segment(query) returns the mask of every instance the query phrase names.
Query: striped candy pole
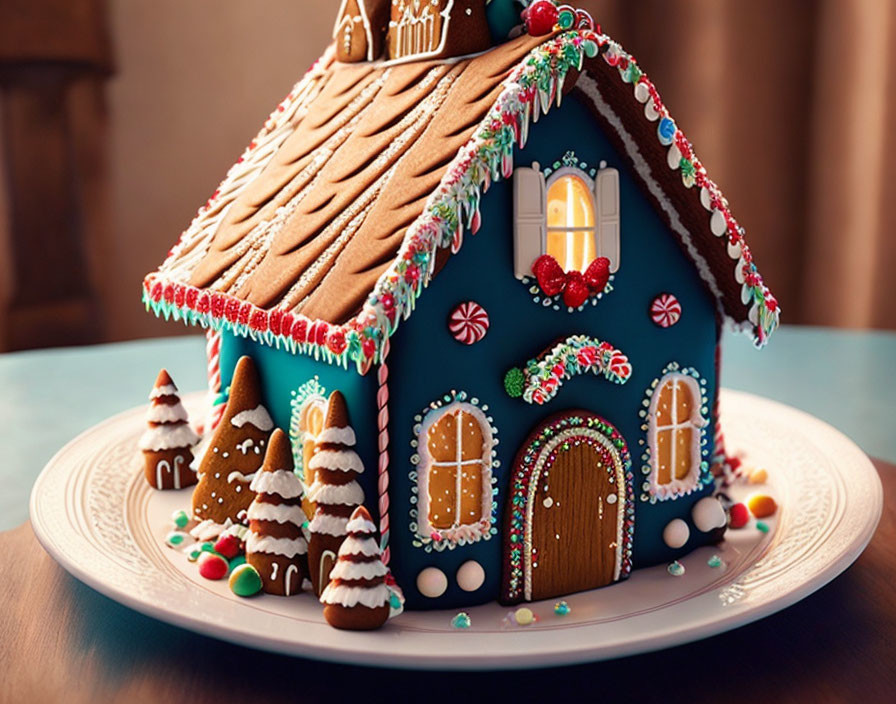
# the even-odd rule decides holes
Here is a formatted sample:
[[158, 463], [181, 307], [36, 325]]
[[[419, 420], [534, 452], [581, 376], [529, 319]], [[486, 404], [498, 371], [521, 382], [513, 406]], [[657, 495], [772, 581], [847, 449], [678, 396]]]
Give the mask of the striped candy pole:
[[382, 560], [384, 564], [388, 567], [390, 558], [389, 541], [389, 500], [388, 496], [389, 478], [388, 472], [389, 460], [388, 448], [389, 444], [388, 424], [389, 420], [388, 405], [389, 398], [387, 357], [390, 349], [388, 336], [384, 342], [380, 357], [380, 363], [378, 371], [378, 382], [379, 386], [377, 394], [378, 420], [378, 491]]
[[207, 372], [209, 399], [209, 407], [205, 431], [210, 434], [217, 426], [223, 415], [226, 403], [215, 403], [221, 392], [220, 352], [221, 336], [219, 332], [209, 329], [206, 334], [207, 340], [206, 348], [207, 358]]

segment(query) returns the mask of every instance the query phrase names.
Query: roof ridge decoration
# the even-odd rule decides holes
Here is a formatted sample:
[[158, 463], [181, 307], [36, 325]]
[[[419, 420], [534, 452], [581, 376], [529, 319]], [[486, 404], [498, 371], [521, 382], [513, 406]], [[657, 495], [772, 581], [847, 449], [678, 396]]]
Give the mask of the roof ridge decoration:
[[[146, 308], [161, 316], [235, 334], [347, 368], [352, 361], [362, 375], [383, 357], [383, 346], [401, 321], [412, 314], [416, 300], [434, 276], [437, 250], [450, 247], [452, 254], [461, 249], [465, 227], [475, 234], [480, 226], [479, 201], [494, 180], [511, 176], [513, 169], [513, 148], [525, 146], [530, 124], [561, 101], [567, 73], [581, 70], [585, 59], [601, 55], [608, 64], [617, 68], [622, 81], [632, 84], [635, 97], [658, 115], [658, 140], [669, 147], [669, 161], [676, 155], [684, 187], [701, 186], [701, 201], [710, 213], [710, 226], [715, 235], [728, 234], [728, 253], [739, 262], [733, 275], [742, 286], [742, 302], [749, 307], [749, 317], [755, 345], [762, 346], [778, 324], [779, 311], [777, 302], [763, 283], [743, 238], [744, 232], [732, 216], [717, 186], [710, 180], [686, 138], [670, 118], [655, 88], [630, 56], [607, 35], [583, 28], [554, 35], [533, 49], [504, 82], [503, 89], [471, 138], [458, 152], [421, 213], [408, 228], [395, 259], [377, 281], [359, 313], [343, 324], [335, 325], [280, 308], [267, 310], [222, 292], [206, 290], [178, 282], [169, 275], [183, 269], [176, 258], [202, 257], [203, 251], [197, 244], [222, 218], [238, 187], [265, 167], [265, 158], [277, 150], [294, 115], [311, 101], [318, 81], [333, 58], [332, 46], [285, 99], [174, 248], [159, 271], [148, 274], [143, 283], [143, 298]], [[200, 222], [206, 214], [215, 213], [216, 219]]]

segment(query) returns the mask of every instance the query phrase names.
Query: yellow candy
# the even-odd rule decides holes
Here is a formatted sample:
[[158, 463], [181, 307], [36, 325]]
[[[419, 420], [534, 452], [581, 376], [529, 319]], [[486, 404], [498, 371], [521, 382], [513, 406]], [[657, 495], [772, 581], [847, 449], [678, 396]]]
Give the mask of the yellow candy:
[[753, 496], [747, 501], [747, 505], [750, 511], [757, 519], [771, 516], [777, 511], [777, 505], [774, 499], [770, 496], [762, 494], [758, 494]]
[[526, 626], [531, 624], [534, 622], [535, 618], [534, 614], [530, 608], [522, 607], [515, 611], [514, 616], [517, 623], [522, 626]]
[[761, 468], [752, 470], [749, 475], [748, 480], [750, 484], [765, 484], [768, 478], [768, 474], [766, 470]]

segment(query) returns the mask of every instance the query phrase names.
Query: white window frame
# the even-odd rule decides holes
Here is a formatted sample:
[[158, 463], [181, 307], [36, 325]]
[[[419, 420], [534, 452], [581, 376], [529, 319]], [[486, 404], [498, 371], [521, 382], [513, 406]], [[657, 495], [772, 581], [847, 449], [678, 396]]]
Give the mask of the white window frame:
[[[417, 436], [421, 461], [418, 468], [417, 482], [418, 486], [418, 535], [428, 539], [436, 532], [441, 535], [441, 539], [454, 542], [462, 539], [476, 540], [490, 529], [492, 513], [492, 451], [494, 440], [492, 427], [484, 412], [473, 404], [461, 401], [456, 401], [430, 412], [425, 419]], [[480, 458], [466, 461], [460, 460], [462, 424], [457, 424], [458, 432], [455, 461], [435, 461], [429, 453], [428, 442], [429, 430], [447, 414], [455, 414], [466, 413], [477, 421], [483, 434], [483, 446]], [[444, 467], [457, 467], [456, 487], [455, 519], [451, 528], [443, 529], [432, 526], [429, 520], [430, 499], [429, 492], [429, 472], [433, 466]], [[479, 519], [473, 523], [460, 523], [462, 472], [463, 467], [481, 463], [481, 502]]]
[[[691, 376], [678, 372], [670, 372], [661, 378], [652, 395], [649, 410], [648, 435], [651, 469], [649, 480], [652, 494], [660, 498], [673, 498], [687, 494], [696, 488], [700, 480], [702, 459], [701, 446], [703, 431], [708, 422], [701, 413], [702, 394], [698, 380]], [[684, 421], [661, 425], [657, 424], [657, 412], [662, 390], [667, 383], [681, 382], [688, 387], [691, 394], [693, 409], [690, 417]], [[687, 474], [680, 479], [675, 477], [676, 457], [676, 430], [692, 429], [691, 446], [691, 465]], [[658, 484], [659, 461], [658, 434], [662, 431], [671, 431], [671, 481], [664, 484]], [[672, 406], [674, 410], [676, 402], [677, 388], [673, 386]]]
[[562, 228], [567, 231], [584, 230], [594, 232], [596, 257], [607, 257], [610, 263], [610, 273], [616, 273], [620, 265], [620, 228], [619, 173], [615, 168], [602, 166], [592, 178], [585, 170], [572, 166], [565, 166], [554, 172], [546, 180], [538, 162], [533, 162], [531, 167], [518, 167], [514, 174], [514, 275], [519, 279], [532, 277], [531, 267], [535, 259], [547, 251], [547, 194], [551, 185], [561, 177], [571, 175], [581, 178], [590, 189], [594, 214], [594, 227], [580, 227]]

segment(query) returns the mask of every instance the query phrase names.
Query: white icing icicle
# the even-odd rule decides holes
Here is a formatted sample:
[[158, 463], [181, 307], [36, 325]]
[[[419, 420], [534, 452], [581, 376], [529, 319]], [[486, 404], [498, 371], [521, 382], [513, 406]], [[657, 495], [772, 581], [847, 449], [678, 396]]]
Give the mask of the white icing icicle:
[[308, 465], [310, 469], [325, 469], [333, 471], [354, 471], [360, 473], [364, 472], [364, 468], [360, 458], [354, 450], [322, 450], [315, 453], [310, 460]]
[[360, 533], [375, 534], [376, 530], [376, 526], [370, 521], [360, 516], [359, 516], [349, 521], [346, 527], [347, 532], [355, 534]]
[[318, 512], [309, 524], [309, 530], [314, 533], [326, 534], [338, 537], [346, 535], [345, 527], [348, 521], [346, 517], [332, 516]]
[[304, 490], [300, 479], [291, 471], [279, 469], [272, 472], [268, 471], [261, 471], [256, 474], [250, 485], [250, 489], [256, 493], [275, 494], [283, 498], [293, 498], [301, 496]]
[[353, 506], [362, 504], [364, 501], [364, 491], [355, 480], [343, 485], [322, 484], [316, 480], [308, 490], [308, 497], [311, 501], [328, 505], [344, 505]]
[[307, 518], [300, 505], [274, 504], [259, 501], [255, 500], [249, 507], [247, 515], [249, 520], [256, 520], [271, 521], [283, 524], [289, 522], [294, 524], [300, 526], [305, 522]]
[[361, 555], [370, 557], [379, 555], [379, 549], [376, 541], [372, 538], [368, 538], [360, 539], [353, 536], [348, 536], [343, 542], [339, 550], [339, 554], [351, 556]]
[[331, 580], [337, 578], [347, 580], [373, 579], [377, 577], [384, 577], [388, 572], [388, 568], [378, 559], [371, 562], [364, 562], [338, 561], [331, 571], [330, 576]]
[[304, 538], [277, 538], [270, 536], [259, 536], [251, 531], [246, 538], [246, 551], [249, 553], [269, 553], [291, 558], [297, 555], [304, 555], [307, 551], [307, 544]]
[[158, 387], [154, 387], [151, 392], [149, 398], [152, 400], [164, 396], [174, 396], [178, 395], [178, 389], [172, 383]]
[[353, 428], [349, 426], [341, 428], [325, 428], [315, 437], [315, 441], [321, 444], [326, 443], [335, 444], [339, 444], [347, 446], [354, 446], [356, 443], [356, 437]]
[[157, 451], [191, 447], [199, 441], [199, 437], [187, 423], [182, 424], [167, 424], [152, 426], [146, 429], [139, 439], [138, 446], [141, 451]]
[[337, 604], [346, 607], [352, 607], [360, 604], [369, 608], [377, 608], [389, 603], [389, 591], [385, 584], [380, 584], [373, 587], [351, 587], [340, 584], [335, 584], [331, 582], [321, 594], [320, 601], [325, 604]]
[[190, 535], [199, 541], [204, 541], [211, 540], [219, 536], [233, 525], [231, 520], [227, 518], [224, 524], [219, 524], [211, 519], [204, 520], [198, 524], [190, 531]]
[[235, 427], [240, 428], [247, 424], [249, 424], [264, 432], [269, 431], [273, 429], [273, 422], [267, 410], [263, 405], [259, 405], [254, 409], [242, 411], [234, 416], [231, 420], [231, 424]]
[[172, 405], [162, 404], [152, 404], [147, 408], [146, 419], [148, 422], [161, 423], [171, 423], [188, 420], [188, 415], [181, 402]]

